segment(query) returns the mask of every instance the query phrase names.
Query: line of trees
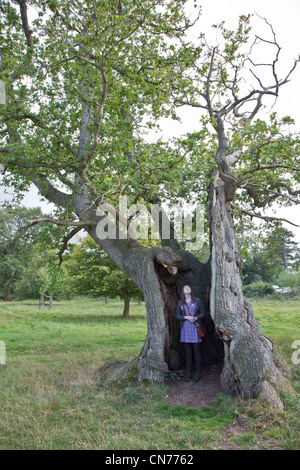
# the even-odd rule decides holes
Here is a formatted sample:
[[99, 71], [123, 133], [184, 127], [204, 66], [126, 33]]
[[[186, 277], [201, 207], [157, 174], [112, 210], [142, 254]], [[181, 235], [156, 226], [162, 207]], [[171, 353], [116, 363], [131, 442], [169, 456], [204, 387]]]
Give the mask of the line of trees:
[[14, 297], [19, 299], [32, 298], [36, 298], [41, 294], [48, 292], [59, 292], [60, 280], [59, 260], [56, 254], [56, 247], [63, 232], [59, 227], [36, 225], [26, 230], [27, 220], [33, 217], [39, 217], [43, 216], [41, 209], [37, 208], [30, 209], [16, 206], [0, 210], [0, 297], [5, 300], [10, 300]]
[[284, 282], [283, 273], [299, 272], [300, 254], [299, 244], [294, 241], [294, 233], [288, 229], [284, 228], [280, 222], [276, 223], [262, 229], [252, 230], [248, 237], [246, 233], [241, 238], [240, 243], [243, 261], [242, 268], [242, 273], [243, 283], [247, 285], [253, 282], [262, 281], [285, 287], [289, 285], [281, 285]]

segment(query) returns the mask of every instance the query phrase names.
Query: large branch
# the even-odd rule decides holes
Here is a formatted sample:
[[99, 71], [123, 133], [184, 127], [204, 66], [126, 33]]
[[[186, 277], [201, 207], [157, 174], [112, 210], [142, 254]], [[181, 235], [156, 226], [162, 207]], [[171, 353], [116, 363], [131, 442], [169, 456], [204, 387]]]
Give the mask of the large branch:
[[300, 194], [300, 190], [293, 190], [287, 183], [281, 182], [277, 182], [279, 183], [274, 183], [274, 184], [270, 186], [270, 190], [272, 190], [278, 187], [283, 187], [287, 190], [290, 195], [296, 196]]
[[32, 220], [28, 220], [28, 225], [23, 229], [27, 229], [30, 227], [40, 223], [51, 223], [55, 225], [64, 226], [84, 227], [87, 226], [92, 225], [96, 225], [95, 221], [92, 221], [88, 220], [84, 221], [66, 220], [66, 221], [49, 217], [42, 217]]
[[[244, 182], [245, 181], [250, 178], [252, 174], [258, 172], [266, 170], [286, 169], [290, 171], [292, 171], [296, 173], [299, 172], [300, 174], [300, 167], [298, 167], [287, 165], [278, 164], [272, 165], [262, 165], [258, 164], [257, 166], [252, 168], [248, 170], [243, 170], [241, 174], [242, 178], [240, 179], [239, 180], [238, 184], [239, 186], [243, 186]], [[250, 176], [245, 177], [243, 176], [248, 175]]]
[[[19, 165], [20, 166], [26, 169], [27, 178], [35, 185], [40, 192], [42, 196], [49, 200], [48, 201], [60, 206], [64, 206], [69, 205], [71, 208], [73, 205], [73, 200], [72, 196], [61, 191], [55, 188], [48, 180], [44, 175], [33, 172], [34, 168], [29, 164], [24, 163]], [[21, 147], [22, 141], [20, 134], [16, 131], [12, 132], [8, 131], [10, 143], [15, 138]], [[9, 148], [1, 148], [0, 151], [3, 151], [13, 157], [13, 151]], [[14, 165], [14, 160], [8, 161], [2, 161], [2, 163], [8, 165], [12, 162]], [[25, 157], [25, 163], [26, 161], [26, 155]], [[18, 162], [16, 164], [18, 165]]]
[[28, 61], [30, 62], [32, 54], [34, 47], [32, 34], [34, 33], [30, 28], [29, 24], [26, 0], [17, 0], [20, 7], [20, 12], [22, 23], [23, 30], [26, 38], [27, 45], [27, 49], [25, 58], [23, 64], [17, 68], [14, 72], [12, 72], [11, 76], [12, 82], [19, 78], [27, 69], [28, 65]]
[[[41, 218], [25, 221], [29, 223], [28, 224], [24, 226], [19, 234], [14, 237], [11, 241], [11, 242], [18, 239], [23, 237], [31, 227], [40, 223], [51, 223], [55, 225], [62, 226], [73, 226], [75, 227], [66, 238], [67, 242], [77, 233], [84, 227], [87, 226], [87, 222], [79, 221], [74, 221], [70, 220], [68, 221], [64, 221], [57, 219], [46, 217], [41, 217]], [[60, 256], [60, 254], [62, 250], [60, 250], [59, 254]]]
[[[34, 168], [29, 164], [24, 163], [24, 165], [19, 165], [26, 168], [27, 177], [37, 188], [40, 192], [42, 196], [49, 200], [48, 201], [60, 206], [66, 206], [73, 207], [73, 197], [55, 188], [48, 180], [44, 175], [34, 172]], [[14, 140], [19, 143], [20, 146], [22, 146], [22, 139], [18, 131], [11, 132], [8, 129], [9, 139], [11, 143]], [[13, 151], [9, 148], [1, 148], [0, 150], [3, 151], [13, 157]], [[9, 165], [10, 161], [7, 161], [2, 163]], [[26, 155], [25, 160], [26, 162]]]
[[[246, 190], [253, 200], [256, 207], [263, 208], [267, 206], [271, 202], [281, 197], [286, 199], [295, 204], [299, 203], [299, 201], [294, 199], [290, 197], [290, 195], [297, 196], [300, 194], [300, 190], [293, 191], [286, 183], [282, 182], [275, 183], [268, 188], [264, 188], [257, 184], [258, 183], [248, 183], [241, 186]], [[288, 191], [289, 195], [284, 194], [279, 191], [278, 192], [272, 191], [278, 187], [283, 187]], [[261, 200], [261, 195], [265, 195]], [[260, 188], [260, 191], [259, 191], [255, 188]]]
[[34, 175], [29, 173], [29, 176], [32, 182], [38, 189], [43, 197], [45, 197], [48, 201], [53, 203], [59, 206], [64, 206], [69, 205], [71, 208], [73, 205], [73, 199], [72, 195], [64, 193], [65, 192], [60, 191], [53, 186], [44, 175]]
[[93, 144], [91, 149], [86, 156], [82, 170], [82, 175], [86, 175], [89, 166], [97, 150], [98, 144], [98, 139], [100, 127], [103, 119], [104, 107], [106, 101], [107, 93], [107, 84], [108, 86], [107, 77], [105, 71], [105, 59], [102, 55], [102, 61], [100, 69], [102, 77], [103, 86], [101, 100], [99, 107], [98, 117], [97, 118], [94, 129]]
[[32, 35], [33, 31], [30, 28], [28, 18], [26, 1], [24, 0], [17, 0], [20, 6], [20, 11], [22, 22], [23, 28], [26, 38], [28, 47], [33, 48], [33, 40]]

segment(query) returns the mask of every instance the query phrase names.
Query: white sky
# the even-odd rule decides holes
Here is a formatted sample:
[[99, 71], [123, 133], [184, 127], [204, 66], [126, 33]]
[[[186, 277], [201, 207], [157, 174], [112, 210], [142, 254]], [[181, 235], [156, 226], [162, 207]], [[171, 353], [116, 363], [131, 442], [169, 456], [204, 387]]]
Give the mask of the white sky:
[[[277, 42], [282, 49], [280, 55], [280, 61], [278, 69], [283, 74], [278, 77], [283, 78], [293, 65], [300, 53], [300, 29], [299, 25], [300, 15], [300, 0], [245, 0], [199, 0], [198, 4], [202, 6], [202, 16], [199, 21], [199, 30], [209, 35], [209, 40], [213, 43], [216, 39], [216, 32], [210, 26], [225, 20], [225, 27], [229, 29], [235, 29], [240, 15], [254, 14], [251, 20], [252, 33], [269, 40], [271, 36], [271, 31], [262, 19], [257, 16], [264, 18], [271, 24], [276, 35]], [[281, 88], [278, 99], [274, 105], [274, 100], [270, 100], [270, 106], [257, 116], [265, 120], [273, 105], [272, 112], [276, 111], [279, 117], [290, 116], [294, 119], [296, 124], [293, 129], [299, 131], [300, 123], [300, 63], [291, 77], [291, 81]], [[199, 112], [190, 108], [183, 108], [179, 111], [182, 118], [182, 123], [172, 122], [166, 122], [161, 136], [171, 136], [199, 129], [199, 115], [203, 114], [203, 110]], [[284, 218], [300, 225], [300, 208], [295, 206], [269, 211], [268, 215]], [[295, 241], [300, 242], [300, 229], [283, 222], [285, 227], [295, 233]], [[189, 0], [188, 7], [193, 14], [193, 0]], [[267, 55], [270, 52], [263, 46]]]
[[[199, 30], [209, 34], [212, 41], [215, 37], [215, 32], [212, 33], [211, 25], [225, 20], [225, 26], [230, 29], [236, 28], [239, 16], [255, 12], [259, 15], [266, 18], [272, 25], [279, 44], [282, 48], [281, 61], [283, 73], [290, 68], [300, 52], [300, 29], [299, 25], [300, 15], [300, 0], [197, 0], [197, 4], [202, 6], [202, 16], [199, 21]], [[296, 123], [295, 130], [300, 127], [300, 63], [292, 77], [291, 82], [284, 86], [281, 91], [273, 110], [277, 112], [279, 116], [289, 115], [295, 119]], [[164, 137], [181, 134], [199, 128], [197, 115], [190, 110], [181, 110], [182, 124], [176, 123], [169, 124], [166, 122], [163, 129]], [[49, 212], [54, 206], [41, 201], [34, 186], [23, 200], [23, 204], [29, 207], [40, 205], [44, 211]], [[276, 216], [281, 216], [300, 223], [299, 208], [285, 208], [277, 212]], [[254, 17], [251, 22], [254, 33], [264, 37], [270, 33], [261, 19]], [[295, 233], [297, 242], [300, 242], [300, 229], [294, 228], [290, 225], [284, 225]], [[194, 0], [189, 0], [187, 7], [189, 12], [193, 13]], [[4, 193], [4, 189], [0, 187], [0, 202], [8, 198]], [[7, 191], [12, 194], [12, 189]]]

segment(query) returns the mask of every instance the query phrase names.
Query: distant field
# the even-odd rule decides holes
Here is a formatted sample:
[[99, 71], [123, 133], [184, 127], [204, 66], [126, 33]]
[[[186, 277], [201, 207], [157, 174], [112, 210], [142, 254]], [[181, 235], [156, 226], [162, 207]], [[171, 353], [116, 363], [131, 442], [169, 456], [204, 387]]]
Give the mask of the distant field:
[[[167, 387], [163, 385], [134, 384], [121, 386], [104, 382], [99, 375], [99, 368], [107, 361], [113, 359], [130, 359], [140, 351], [146, 335], [146, 314], [144, 305], [132, 301], [130, 318], [122, 318], [123, 303], [118, 301], [103, 302], [92, 300], [54, 302], [53, 310], [39, 313], [37, 301], [0, 303], [0, 341], [4, 341], [6, 346], [6, 365], [0, 367], [0, 449], [176, 449], [180, 450], [235, 448], [248, 449], [269, 448], [298, 449], [300, 432], [299, 417], [300, 406], [299, 397], [285, 396], [286, 412], [273, 414], [252, 401], [244, 403], [240, 400], [220, 394], [210, 406], [194, 409], [181, 406], [173, 408], [166, 402]], [[292, 342], [300, 338], [300, 301], [262, 301], [253, 302], [255, 316], [261, 324], [264, 333], [271, 338], [292, 369], [294, 386], [300, 392], [300, 365], [293, 365], [291, 359], [293, 353]], [[246, 417], [243, 433], [226, 433], [234, 424], [237, 416]]]

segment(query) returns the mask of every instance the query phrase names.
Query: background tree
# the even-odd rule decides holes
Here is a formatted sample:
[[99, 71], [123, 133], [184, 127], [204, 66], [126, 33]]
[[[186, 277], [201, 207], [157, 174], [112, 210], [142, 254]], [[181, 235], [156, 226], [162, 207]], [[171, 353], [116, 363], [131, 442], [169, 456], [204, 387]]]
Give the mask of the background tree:
[[57, 249], [46, 246], [37, 242], [33, 242], [23, 262], [21, 275], [15, 283], [14, 298], [21, 300], [28, 299], [40, 299], [44, 304], [45, 297], [47, 298], [58, 299], [65, 298], [67, 294], [65, 291], [65, 274], [63, 270], [59, 265], [59, 260], [57, 254]]
[[298, 244], [293, 239], [294, 233], [284, 228], [280, 222], [274, 222], [268, 229], [252, 230], [251, 233], [251, 240], [249, 240], [250, 237], [246, 237], [247, 243], [247, 250], [244, 251], [242, 270], [243, 282], [246, 284], [261, 280], [276, 284], [276, 279], [280, 273], [287, 269], [293, 269], [298, 256], [299, 250]]
[[[40, 268], [46, 261], [46, 253], [50, 253], [50, 248], [56, 244], [62, 235], [62, 231], [59, 227], [51, 226], [35, 225], [27, 229], [29, 219], [45, 216], [39, 207], [30, 209], [16, 206], [4, 208], [0, 210], [0, 283], [2, 290], [1, 296], [5, 300], [11, 300], [12, 296], [16, 295], [20, 298], [20, 290], [17, 286], [23, 285], [23, 290], [22, 298], [36, 298], [37, 292], [37, 270], [35, 266], [39, 259]], [[31, 269], [29, 264], [32, 264], [32, 275], [30, 285], [28, 274]], [[48, 255], [53, 258], [57, 258], [55, 251]]]
[[129, 317], [130, 298], [141, 298], [142, 294], [130, 278], [122, 271], [118, 267], [94, 241], [89, 236], [78, 244], [74, 245], [71, 253], [64, 262], [63, 266], [66, 273], [65, 288], [76, 295], [87, 295], [93, 297], [105, 297], [112, 298], [121, 297], [124, 302], [123, 317]]
[[284, 270], [292, 269], [295, 262], [299, 255], [299, 248], [298, 244], [293, 240], [295, 236], [291, 231], [283, 227], [281, 223], [277, 223], [274, 229], [267, 233], [267, 238], [266, 242], [267, 248], [279, 257]]

